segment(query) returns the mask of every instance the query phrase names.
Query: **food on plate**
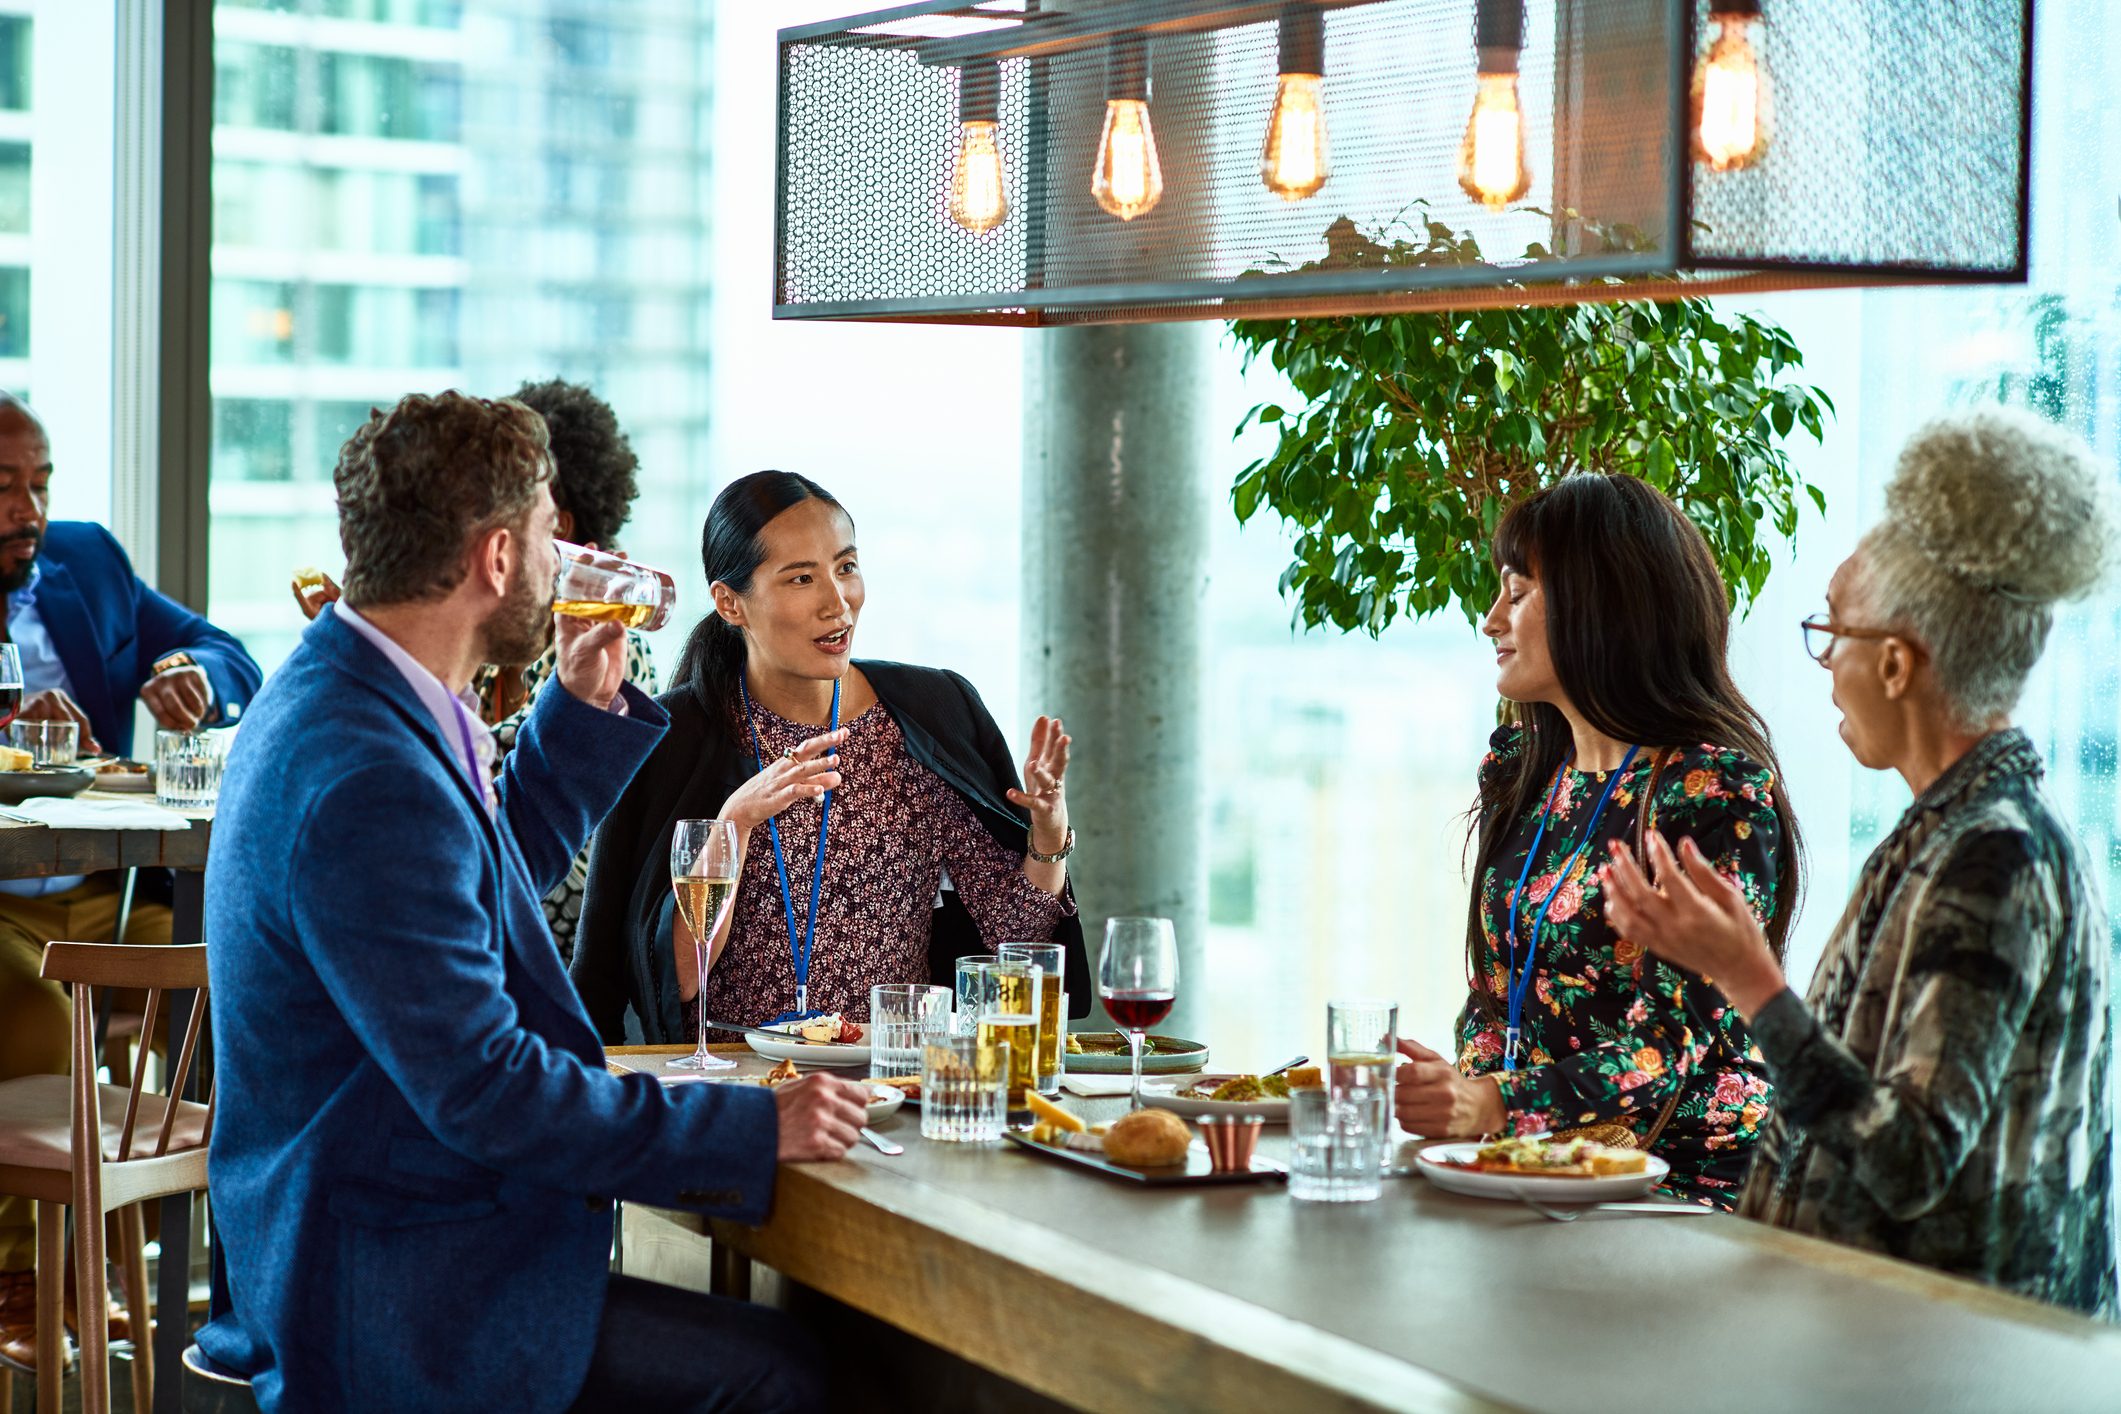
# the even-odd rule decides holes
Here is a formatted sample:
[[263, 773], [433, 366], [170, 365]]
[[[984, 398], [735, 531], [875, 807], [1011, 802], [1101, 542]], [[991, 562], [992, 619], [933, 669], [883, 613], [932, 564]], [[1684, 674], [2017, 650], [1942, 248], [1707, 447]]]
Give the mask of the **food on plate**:
[[1297, 1090], [1322, 1088], [1324, 1083], [1321, 1068], [1316, 1066], [1293, 1067], [1284, 1073], [1287, 1089], [1292, 1091]]
[[800, 1078], [800, 1073], [793, 1060], [783, 1059], [772, 1068], [764, 1077], [764, 1083], [771, 1086]]
[[864, 1083], [898, 1089], [907, 1094], [909, 1098], [918, 1098], [921, 1082], [920, 1075], [909, 1075], [889, 1077], [870, 1076]]
[[1188, 1098], [1231, 1103], [1244, 1103], [1265, 1100], [1286, 1100], [1290, 1085], [1280, 1076], [1237, 1075], [1198, 1082], [1185, 1093]]
[[150, 767], [144, 762], [113, 758], [94, 762], [94, 768], [98, 776], [142, 777], [148, 774]]
[[[1119, 1032], [1069, 1032], [1067, 1049], [1070, 1054], [1108, 1055], [1125, 1056], [1129, 1054], [1128, 1041]], [[1200, 1048], [1195, 1044], [1176, 1038], [1149, 1035], [1144, 1037], [1143, 1056], [1161, 1055], [1196, 1054]]]
[[1035, 1092], [1026, 1092], [1027, 1105], [1035, 1121], [1047, 1124], [1062, 1132], [1087, 1132], [1088, 1126], [1082, 1119]]
[[1104, 1149], [1107, 1157], [1115, 1163], [1144, 1168], [1173, 1166], [1184, 1163], [1191, 1143], [1191, 1132], [1184, 1121], [1168, 1110], [1150, 1108], [1132, 1112], [1111, 1125], [1104, 1135]]
[[1070, 1054], [1084, 1054], [1084, 1048], [1078, 1036], [1072, 1032], [1065, 1036], [1065, 1051]]
[[1483, 1172], [1555, 1177], [1595, 1177], [1643, 1173], [1646, 1168], [1646, 1155], [1640, 1150], [1620, 1148], [1582, 1139], [1550, 1140], [1526, 1138], [1510, 1138], [1483, 1145], [1468, 1166]]
[[847, 1020], [839, 1014], [835, 1013], [804, 1020], [785, 1023], [766, 1028], [782, 1031], [803, 1040], [815, 1043], [840, 1044], [856, 1044], [860, 1042], [862, 1034], [859, 1024]]
[[33, 755], [29, 751], [6, 747], [0, 747], [0, 770], [9, 771], [25, 771], [33, 769], [35, 764]]

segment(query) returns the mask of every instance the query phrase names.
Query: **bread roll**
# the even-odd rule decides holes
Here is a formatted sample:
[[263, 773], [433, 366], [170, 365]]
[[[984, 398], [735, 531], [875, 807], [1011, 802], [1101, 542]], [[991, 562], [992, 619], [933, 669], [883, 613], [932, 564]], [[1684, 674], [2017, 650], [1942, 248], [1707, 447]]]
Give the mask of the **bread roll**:
[[1114, 1163], [1143, 1168], [1174, 1166], [1185, 1162], [1191, 1139], [1189, 1128], [1176, 1114], [1166, 1110], [1149, 1108], [1133, 1112], [1111, 1125], [1104, 1139], [1105, 1153]]

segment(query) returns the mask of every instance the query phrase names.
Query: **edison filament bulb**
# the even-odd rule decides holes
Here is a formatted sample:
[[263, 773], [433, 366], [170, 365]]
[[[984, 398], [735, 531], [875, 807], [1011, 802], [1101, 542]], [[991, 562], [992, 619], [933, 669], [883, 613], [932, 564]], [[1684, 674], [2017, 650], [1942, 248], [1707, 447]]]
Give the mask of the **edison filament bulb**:
[[1757, 3], [1748, 5], [1732, 0], [1719, 0], [1710, 13], [1714, 34], [1695, 71], [1692, 87], [1694, 149], [1697, 159], [1714, 171], [1740, 170], [1758, 161], [1769, 145], [1771, 120], [1769, 76], [1761, 55], [1764, 22]]

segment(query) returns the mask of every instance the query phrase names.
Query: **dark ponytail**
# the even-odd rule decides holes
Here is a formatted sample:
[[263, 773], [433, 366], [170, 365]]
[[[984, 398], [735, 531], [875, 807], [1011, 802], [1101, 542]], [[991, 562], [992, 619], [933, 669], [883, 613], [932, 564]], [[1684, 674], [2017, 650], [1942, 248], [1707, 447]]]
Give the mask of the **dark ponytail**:
[[[823, 500], [846, 514], [840, 502], [822, 487], [800, 474], [766, 469], [741, 477], [722, 489], [711, 506], [702, 531], [702, 564], [708, 584], [722, 583], [738, 594], [747, 593], [766, 552], [760, 536], [765, 526], [783, 512], [809, 499]], [[689, 637], [678, 662], [673, 686], [690, 688], [710, 715], [731, 710], [747, 656], [742, 631], [722, 619], [711, 604]]]

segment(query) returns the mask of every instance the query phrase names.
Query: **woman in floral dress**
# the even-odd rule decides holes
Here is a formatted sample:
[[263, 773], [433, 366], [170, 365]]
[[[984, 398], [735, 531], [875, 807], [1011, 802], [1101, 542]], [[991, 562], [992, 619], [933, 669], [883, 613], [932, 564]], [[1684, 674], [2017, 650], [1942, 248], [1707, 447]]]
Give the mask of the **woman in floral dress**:
[[1517, 722], [1498, 728], [1479, 772], [1476, 870], [1468, 923], [1469, 998], [1460, 1019], [1456, 1061], [1408, 1041], [1397, 1079], [1397, 1118], [1410, 1131], [1435, 1138], [1582, 1130], [1607, 1142], [1647, 1147], [1671, 1164], [1668, 1191], [1720, 1207], [1732, 1207], [1771, 1098], [1765, 1070], [1737, 1014], [1713, 986], [1660, 963], [1610, 926], [1597, 873], [1614, 841], [1634, 841], [1642, 830], [1697, 840], [1718, 869], [1733, 880], [1778, 950], [1796, 900], [1798, 841], [1765, 728], [1726, 670], [1727, 597], [1704, 538], [1666, 497], [1631, 476], [1577, 475], [1517, 505], [1497, 530], [1495, 555], [1504, 585], [1482, 628], [1496, 644], [1499, 692], [1516, 705]]

